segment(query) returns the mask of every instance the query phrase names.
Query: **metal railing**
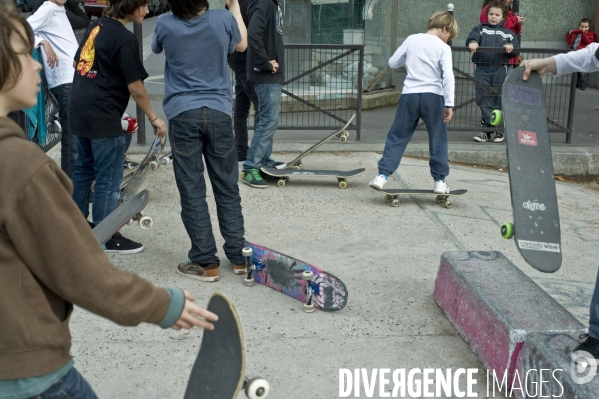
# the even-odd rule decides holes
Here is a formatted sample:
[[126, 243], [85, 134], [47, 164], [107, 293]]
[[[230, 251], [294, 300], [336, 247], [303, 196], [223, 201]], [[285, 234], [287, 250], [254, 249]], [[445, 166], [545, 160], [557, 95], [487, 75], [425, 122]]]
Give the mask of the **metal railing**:
[[[500, 107], [503, 81], [488, 84], [475, 78], [475, 66], [471, 60], [472, 54], [467, 47], [452, 47], [453, 61], [453, 69], [456, 83], [454, 117], [448, 125], [448, 131], [481, 131], [492, 132], [503, 131], [503, 127], [481, 127], [481, 120], [483, 116], [477, 104], [483, 96], [491, 96]], [[570, 74], [559, 77], [549, 77], [543, 76], [544, 89], [548, 128], [550, 133], [565, 133], [565, 143], [571, 143], [576, 82], [576, 74]], [[544, 58], [569, 51], [563, 50], [532, 48], [521, 48], [515, 50], [519, 55], [520, 59]], [[495, 53], [506, 52], [504, 48], [478, 48], [477, 52]], [[416, 130], [426, 130], [425, 126], [421, 123]], [[508, 73], [513, 66], [518, 64], [508, 66]], [[478, 94], [475, 86], [479, 86]]]

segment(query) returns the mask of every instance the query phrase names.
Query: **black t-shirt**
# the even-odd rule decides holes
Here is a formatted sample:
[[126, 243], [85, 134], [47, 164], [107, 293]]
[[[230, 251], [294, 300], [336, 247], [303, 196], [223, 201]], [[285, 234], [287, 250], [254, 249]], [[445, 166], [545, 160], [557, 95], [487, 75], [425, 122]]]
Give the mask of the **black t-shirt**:
[[76, 135], [95, 139], [111, 137], [116, 137], [126, 133], [122, 130], [120, 120], [128, 104], [130, 93], [127, 85], [141, 79], [146, 79], [148, 75], [139, 56], [139, 45], [135, 37], [122, 23], [115, 19], [104, 17], [97, 20], [88, 27], [75, 56], [76, 66], [69, 102], [69, 131]]

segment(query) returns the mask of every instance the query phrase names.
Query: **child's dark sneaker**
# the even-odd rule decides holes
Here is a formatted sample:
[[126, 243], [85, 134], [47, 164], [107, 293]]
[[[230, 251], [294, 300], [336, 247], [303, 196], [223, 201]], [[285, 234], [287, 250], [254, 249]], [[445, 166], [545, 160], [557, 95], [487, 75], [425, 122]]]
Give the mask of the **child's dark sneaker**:
[[239, 275], [244, 274], [247, 272], [245, 264], [237, 264], [231, 263], [233, 271], [234, 274]]
[[248, 185], [255, 188], [267, 188], [267, 184], [262, 177], [258, 169], [250, 169], [243, 171], [242, 176], [243, 182]]
[[587, 334], [583, 334], [579, 337], [581, 344], [572, 350], [571, 357], [572, 361], [578, 364], [583, 364], [588, 362], [588, 355], [592, 356], [595, 360], [599, 362], [599, 339], [593, 338]]
[[122, 236], [118, 231], [111, 239], [104, 244], [104, 249], [106, 253], [113, 254], [133, 254], [141, 252], [145, 249], [142, 244], [135, 242]]
[[209, 282], [214, 282], [219, 280], [219, 264], [210, 264], [203, 268], [199, 263], [190, 261], [189, 258], [187, 261], [179, 264], [177, 268], [177, 273], [182, 276], [202, 281]]
[[485, 132], [481, 132], [478, 136], [474, 136], [474, 138], [473, 139], [478, 142], [487, 142], [491, 140], [490, 134]]
[[498, 143], [504, 141], [504, 134], [501, 132], [497, 132], [493, 141], [496, 143]]
[[132, 169], [139, 166], [139, 163], [131, 160], [126, 157], [125, 156], [124, 163], [124, 169]]

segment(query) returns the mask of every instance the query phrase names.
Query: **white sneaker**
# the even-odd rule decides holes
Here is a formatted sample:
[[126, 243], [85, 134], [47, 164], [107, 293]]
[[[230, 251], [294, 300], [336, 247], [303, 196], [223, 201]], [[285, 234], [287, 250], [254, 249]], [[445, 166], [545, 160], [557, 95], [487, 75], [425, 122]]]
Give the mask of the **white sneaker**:
[[370, 186], [378, 190], [382, 190], [383, 187], [386, 183], [389, 177], [383, 174], [378, 174], [369, 184], [370, 184]]
[[439, 194], [449, 194], [450, 192], [449, 188], [445, 181], [446, 180], [438, 180], [434, 182], [434, 193]]

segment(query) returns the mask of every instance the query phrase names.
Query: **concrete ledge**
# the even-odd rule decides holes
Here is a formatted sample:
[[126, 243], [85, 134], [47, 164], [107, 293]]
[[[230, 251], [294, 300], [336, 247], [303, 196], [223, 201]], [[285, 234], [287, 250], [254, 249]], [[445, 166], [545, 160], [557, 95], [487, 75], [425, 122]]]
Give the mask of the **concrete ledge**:
[[514, 265], [501, 252], [444, 252], [435, 283], [435, 299], [458, 332], [476, 354], [485, 368], [495, 371], [500, 380], [507, 371], [509, 386], [512, 382], [516, 368], [516, 359], [528, 335], [535, 332], [576, 334], [584, 330], [584, 326], [564, 308]]
[[[593, 372], [590, 367], [580, 369], [572, 365], [569, 354], [578, 344], [577, 336], [557, 333], [553, 334], [534, 333], [529, 334], [518, 356], [516, 366], [520, 377], [523, 383], [523, 392], [515, 389], [514, 393], [517, 399], [530, 398], [553, 397], [587, 399], [596, 399], [599, 395], [599, 375], [591, 379]], [[542, 369], [549, 370], [544, 372], [542, 385], [539, 371]]]
[[387, 89], [389, 90], [384, 90], [372, 92], [364, 92], [362, 95], [362, 109], [365, 110], [375, 108], [397, 105], [402, 94], [394, 89]]

